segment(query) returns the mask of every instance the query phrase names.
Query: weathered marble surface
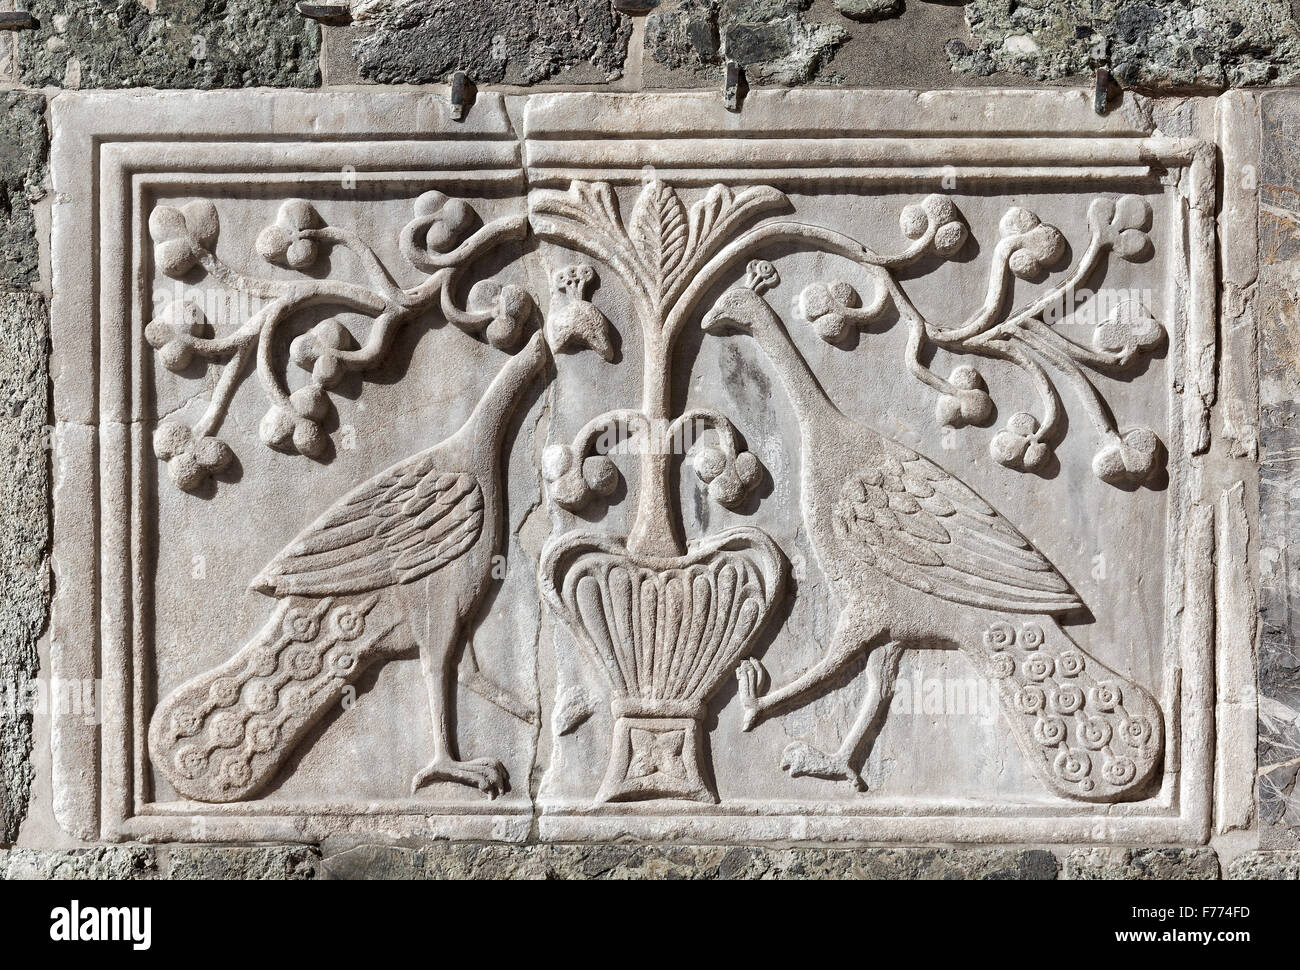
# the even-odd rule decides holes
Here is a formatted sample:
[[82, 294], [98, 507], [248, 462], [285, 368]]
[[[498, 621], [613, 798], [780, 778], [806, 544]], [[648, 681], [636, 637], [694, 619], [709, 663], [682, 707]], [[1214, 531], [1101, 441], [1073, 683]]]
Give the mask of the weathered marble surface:
[[[1167, 136], [1138, 99], [1098, 118], [1084, 92], [863, 96], [753, 92], [738, 117], [712, 96], [480, 95], [463, 123], [436, 92], [148, 96], [62, 95], [53, 102], [56, 569], [61, 576], [101, 574], [101, 586], [60, 585], [53, 628], [55, 674], [79, 682], [102, 670], [102, 720], [55, 718], [53, 811], [70, 834], [87, 839], [317, 841], [338, 832], [496, 840], [747, 842], [1202, 842], [1210, 828], [1217, 491], [1194, 472], [1214, 455], [1215, 350], [1212, 123]], [[690, 595], [698, 624], [666, 633]], [[90, 210], [107, 213], [94, 239], [84, 233]]]

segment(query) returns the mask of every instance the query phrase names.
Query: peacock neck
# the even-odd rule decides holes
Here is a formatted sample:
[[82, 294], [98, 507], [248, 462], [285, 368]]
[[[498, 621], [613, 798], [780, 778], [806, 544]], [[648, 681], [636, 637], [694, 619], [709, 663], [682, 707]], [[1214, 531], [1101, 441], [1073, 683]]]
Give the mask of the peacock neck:
[[773, 313], [770, 320], [764, 320], [753, 328], [753, 336], [777, 372], [795, 408], [807, 438], [808, 433], [835, 421], [843, 415], [826, 393], [781, 321]]
[[487, 450], [495, 453], [499, 448], [512, 415], [521, 396], [545, 364], [548, 354], [543, 333], [539, 330], [530, 338], [529, 342], [500, 369], [463, 427], [461, 433], [470, 436], [472, 445], [479, 450]]

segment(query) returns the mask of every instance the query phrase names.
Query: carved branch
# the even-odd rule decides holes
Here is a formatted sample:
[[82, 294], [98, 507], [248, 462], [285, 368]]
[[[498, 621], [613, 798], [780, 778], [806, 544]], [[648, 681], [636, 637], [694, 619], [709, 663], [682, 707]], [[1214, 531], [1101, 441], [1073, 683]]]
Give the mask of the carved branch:
[[952, 256], [965, 240], [965, 226], [950, 201], [936, 195], [905, 208], [899, 224], [915, 241], [894, 256], [882, 255], [841, 232], [791, 221], [774, 221], [755, 227], [722, 249], [699, 270], [670, 314], [667, 329], [679, 327], [703, 294], [734, 264], [778, 243], [789, 243], [842, 256], [865, 269], [875, 289], [865, 302], [846, 281], [815, 282], [801, 294], [800, 305], [805, 318], [823, 339], [838, 344], [850, 330], [870, 325], [891, 302], [909, 330], [904, 363], [915, 377], [940, 395], [936, 408], [940, 422], [956, 427], [985, 422], [993, 412], [983, 376], [973, 367], [961, 364], [946, 378], [934, 373], [921, 359], [930, 345], [955, 353], [1001, 359], [1021, 369], [1039, 394], [1042, 418], [1018, 411], [990, 442], [990, 454], [1005, 466], [1029, 472], [1044, 469], [1064, 426], [1060, 395], [1042, 363], [1049, 364], [1072, 389], [1102, 440], [1093, 467], [1101, 479], [1119, 486], [1148, 482], [1156, 472], [1161, 444], [1149, 428], [1120, 431], [1099, 393], [1080, 369], [1115, 370], [1126, 368], [1163, 341], [1164, 331], [1139, 304], [1122, 305], [1095, 333], [1093, 350], [1081, 346], [1044, 323], [1044, 314], [1074, 298], [1108, 252], [1132, 261], [1148, 253], [1150, 209], [1145, 200], [1130, 195], [1115, 200], [1095, 199], [1089, 209], [1090, 238], [1086, 249], [1067, 277], [1020, 310], [1005, 312], [1010, 276], [1033, 280], [1064, 255], [1063, 234], [1026, 209], [1014, 207], [1003, 216], [983, 304], [960, 323], [948, 326], [934, 324], [916, 307], [892, 272], [917, 260], [929, 249]]
[[[370, 245], [349, 229], [324, 224], [313, 206], [302, 200], [288, 200], [256, 240], [256, 250], [266, 261], [303, 272], [316, 262], [322, 245], [346, 247], [360, 262], [370, 286], [336, 280], [270, 280], [237, 272], [214, 254], [220, 221], [214, 204], [200, 200], [179, 208], [159, 205], [149, 217], [157, 264], [164, 274], [179, 279], [198, 267], [227, 289], [271, 302], [228, 336], [204, 337], [206, 322], [197, 306], [184, 300], [170, 306], [146, 328], [146, 337], [169, 369], [183, 371], [194, 357], [224, 363], [209, 406], [192, 429], [174, 420], [161, 422], [155, 436], [155, 453], [167, 462], [175, 483], [191, 490], [230, 462], [233, 453], [216, 436], [251, 360], [270, 407], [261, 424], [259, 434], [266, 445], [316, 458], [324, 451], [328, 439], [320, 425], [330, 406], [329, 392], [347, 372], [361, 372], [382, 364], [399, 330], [427, 308], [437, 305], [448, 321], [504, 349], [516, 345], [534, 305], [530, 295], [520, 287], [481, 280], [470, 290], [467, 307], [460, 307], [454, 294], [466, 266], [503, 242], [523, 238], [528, 222], [520, 216], [495, 220], [471, 232], [477, 217], [468, 203], [428, 191], [415, 202], [415, 218], [402, 230], [399, 246], [406, 259], [429, 276], [414, 287], [403, 291]], [[326, 306], [360, 314], [373, 320], [363, 344], [355, 348], [353, 333], [337, 319], [327, 319], [292, 342], [291, 361], [312, 374], [309, 383], [290, 393], [287, 375], [278, 372], [274, 351], [283, 325], [311, 306]]]

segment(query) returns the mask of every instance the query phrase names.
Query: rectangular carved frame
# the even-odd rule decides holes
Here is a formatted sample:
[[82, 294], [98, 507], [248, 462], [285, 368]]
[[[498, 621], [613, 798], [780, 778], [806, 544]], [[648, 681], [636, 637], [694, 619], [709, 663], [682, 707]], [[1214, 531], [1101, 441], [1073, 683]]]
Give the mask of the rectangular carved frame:
[[[147, 661], [149, 591], [141, 587], [143, 470], [149, 458], [140, 395], [146, 359], [139, 255], [147, 243], [142, 195], [157, 185], [337, 178], [340, 168], [364, 159], [356, 178], [494, 182], [519, 188], [564, 187], [572, 177], [634, 184], [651, 164], [681, 185], [744, 182], [933, 183], [942, 177], [1052, 184], [1079, 178], [1158, 178], [1174, 197], [1183, 241], [1182, 311], [1171, 318], [1171, 414], [1182, 414], [1181, 428], [1170, 428], [1170, 576], [1164, 605], [1175, 659], [1174, 691], [1160, 700], [1168, 714], [1165, 782], [1157, 798], [1134, 805], [1026, 807], [973, 802], [809, 817], [793, 806], [601, 809], [544, 804], [536, 809], [539, 835], [554, 840], [945, 842], [1203, 842], [1209, 835], [1214, 787], [1215, 597], [1213, 500], [1192, 471], [1208, 445], [1216, 340], [1214, 153], [1206, 142], [1157, 136], [1131, 105], [1099, 120], [1081, 92], [784, 92], [755, 92], [739, 116], [705, 95], [549, 94], [523, 98], [524, 136], [516, 138], [505, 98], [481, 95], [465, 123], [455, 123], [440, 92], [371, 93], [317, 94], [268, 92], [65, 94], [54, 100], [54, 394], [58, 429], [55, 468], [55, 601], [50, 650], [56, 678], [102, 681], [102, 724], [60, 718], [53, 726], [55, 812], [68, 832], [89, 840], [311, 840], [342, 830], [515, 841], [527, 839], [534, 815], [483, 810], [433, 817], [413, 803], [410, 812], [376, 816], [361, 805], [322, 805], [318, 814], [268, 815], [249, 805], [157, 805], [146, 800], [143, 782], [144, 720], [138, 673]], [[806, 118], [838, 117], [836, 132], [809, 131]]]

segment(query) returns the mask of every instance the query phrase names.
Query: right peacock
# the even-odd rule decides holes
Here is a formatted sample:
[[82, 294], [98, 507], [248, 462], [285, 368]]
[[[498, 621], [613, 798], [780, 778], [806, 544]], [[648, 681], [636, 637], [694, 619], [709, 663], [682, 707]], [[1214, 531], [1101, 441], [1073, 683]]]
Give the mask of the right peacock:
[[862, 791], [860, 767], [888, 708], [899, 652], [910, 646], [948, 642], [962, 649], [978, 670], [997, 683], [1006, 718], [1028, 763], [1047, 787], [1069, 798], [1107, 803], [1144, 796], [1160, 766], [1163, 746], [1162, 712], [1151, 695], [1080, 648], [1058, 624], [1057, 618], [1085, 606], [1054, 565], [1002, 515], [961, 481], [925, 457], [848, 418], [826, 394], [763, 293], [778, 281], [771, 263], [751, 262], [746, 281], [726, 291], [702, 321], [708, 332], [740, 332], [752, 336], [777, 371], [796, 410], [802, 432], [802, 511], [815, 552], [842, 605], [832, 642], [817, 664], [789, 685], [764, 694], [766, 674], [756, 659], [745, 660], [737, 671], [746, 729], [824, 689], [852, 660], [873, 652], [867, 700], [837, 752], [825, 753], [799, 740], [786, 747], [782, 766], [792, 775], [846, 780]]

